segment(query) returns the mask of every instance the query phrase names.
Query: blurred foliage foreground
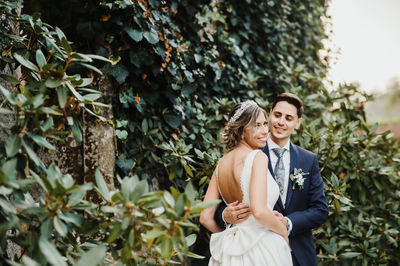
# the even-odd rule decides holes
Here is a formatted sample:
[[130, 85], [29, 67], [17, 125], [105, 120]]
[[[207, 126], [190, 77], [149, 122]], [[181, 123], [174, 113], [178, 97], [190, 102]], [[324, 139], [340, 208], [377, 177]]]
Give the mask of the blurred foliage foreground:
[[[0, 183], [0, 204], [1, 262], [16, 265], [76, 264], [81, 265], [109, 264], [144, 265], [167, 264], [198, 256], [191, 252], [208, 255], [207, 232], [198, 228], [197, 216], [204, 205], [200, 202], [216, 162], [222, 153], [219, 136], [229, 109], [238, 101], [250, 98], [269, 109], [272, 98], [282, 91], [296, 92], [305, 102], [304, 122], [291, 141], [317, 154], [330, 210], [328, 222], [314, 232], [319, 263], [323, 265], [400, 265], [399, 246], [400, 208], [400, 148], [388, 132], [379, 134], [365, 123], [364, 104], [370, 98], [351, 85], [343, 85], [333, 91], [326, 90], [323, 84], [329, 65], [329, 51], [324, 57], [322, 40], [327, 38], [324, 26], [328, 1], [307, 0], [297, 4], [286, 1], [141, 0], [135, 1], [24, 1], [27, 7], [18, 15], [23, 1], [5, 1], [0, 2], [1, 69], [2, 87], [1, 116], [9, 118], [7, 123], [2, 119]], [[89, 113], [101, 123], [98, 109], [113, 106], [115, 132], [118, 142], [117, 189], [109, 189], [100, 172], [96, 172], [95, 183], [79, 184], [55, 165], [45, 166], [35, 152], [40, 147], [51, 150], [56, 148], [48, 141], [67, 141], [64, 137], [72, 135], [77, 143], [82, 143], [82, 128], [81, 109]], [[108, 105], [97, 102], [101, 95], [92, 80], [103, 64], [111, 64], [106, 74], [112, 77], [115, 92]], [[93, 189], [101, 198], [100, 202], [89, 202], [84, 195]], [[11, 254], [7, 251], [16, 243], [22, 252]], [[43, 23], [36, 11], [42, 12], [42, 19], [56, 27]], [[207, 264], [207, 260], [192, 260], [193, 263]], [[149, 185], [165, 190], [149, 191]]]
[[[118, 178], [121, 189], [109, 190], [99, 171], [96, 172], [96, 183], [77, 184], [69, 174], [64, 175], [56, 165], [45, 166], [35, 152], [35, 148], [42, 147], [52, 151], [55, 147], [45, 139], [61, 140], [60, 135], [72, 133], [78, 142], [82, 141], [82, 135], [77, 114], [70, 106], [83, 109], [100, 119], [94, 112], [94, 106], [105, 106], [95, 101], [101, 96], [95, 88], [88, 87], [93, 79], [70, 74], [70, 66], [80, 65], [93, 71], [102, 73], [90, 63], [95, 59], [110, 61], [100, 56], [77, 53], [73, 51], [63, 32], [58, 28], [54, 29], [36, 17], [16, 14], [18, 3], [1, 1], [0, 6], [1, 14], [8, 16], [1, 29], [3, 50], [1, 66], [3, 70], [8, 66], [22, 67], [22, 74], [19, 78], [6, 74], [1, 74], [1, 78], [13, 85], [11, 91], [0, 86], [4, 98], [0, 111], [3, 116], [10, 116], [11, 123], [2, 123], [2, 129], [7, 137], [1, 141], [0, 194], [0, 264], [25, 265], [94, 265], [118, 262], [125, 265], [167, 264], [172, 257], [183, 260], [183, 255], [197, 257], [187, 249], [197, 239], [195, 234], [187, 235], [184, 231], [187, 227], [194, 231], [198, 227], [189, 220], [202, 209], [203, 203], [198, 200], [198, 192], [189, 184], [182, 194], [178, 190], [150, 192], [146, 180], [141, 181], [136, 177]], [[99, 204], [85, 200], [85, 195], [90, 190], [96, 190], [102, 198]], [[13, 34], [9, 21], [18, 23], [20, 35]], [[65, 123], [65, 131], [55, 128], [60, 122]], [[16, 244], [22, 249], [13, 250]]]

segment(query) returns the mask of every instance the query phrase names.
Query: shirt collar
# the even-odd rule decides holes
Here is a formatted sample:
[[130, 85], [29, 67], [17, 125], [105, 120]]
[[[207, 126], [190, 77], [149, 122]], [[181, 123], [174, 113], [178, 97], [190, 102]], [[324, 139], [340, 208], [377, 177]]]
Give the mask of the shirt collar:
[[[268, 149], [271, 150], [274, 148], [282, 148], [277, 144], [269, 137], [268, 138], [267, 142], [268, 146]], [[290, 138], [282, 149], [283, 148], [284, 148], [289, 151], [290, 151]]]

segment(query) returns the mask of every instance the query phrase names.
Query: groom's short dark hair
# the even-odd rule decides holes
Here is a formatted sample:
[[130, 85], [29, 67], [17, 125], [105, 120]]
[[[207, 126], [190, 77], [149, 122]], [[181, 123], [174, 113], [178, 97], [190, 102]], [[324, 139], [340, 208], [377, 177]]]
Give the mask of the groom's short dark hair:
[[301, 118], [304, 111], [303, 104], [302, 100], [296, 95], [291, 93], [282, 93], [276, 97], [272, 107], [273, 110], [274, 108], [278, 102], [283, 101], [285, 101], [295, 106], [297, 110], [297, 114], [299, 118]]

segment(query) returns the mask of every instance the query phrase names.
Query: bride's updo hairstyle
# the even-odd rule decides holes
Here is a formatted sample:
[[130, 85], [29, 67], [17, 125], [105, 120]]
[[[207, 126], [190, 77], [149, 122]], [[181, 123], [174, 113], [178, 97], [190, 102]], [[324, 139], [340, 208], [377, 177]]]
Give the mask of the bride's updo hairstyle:
[[226, 152], [231, 150], [238, 145], [242, 138], [243, 133], [245, 128], [252, 125], [255, 125], [257, 117], [262, 113], [267, 117], [266, 111], [261, 108], [252, 100], [247, 101], [236, 104], [229, 115], [229, 120], [223, 131], [222, 136], [222, 141], [225, 145]]

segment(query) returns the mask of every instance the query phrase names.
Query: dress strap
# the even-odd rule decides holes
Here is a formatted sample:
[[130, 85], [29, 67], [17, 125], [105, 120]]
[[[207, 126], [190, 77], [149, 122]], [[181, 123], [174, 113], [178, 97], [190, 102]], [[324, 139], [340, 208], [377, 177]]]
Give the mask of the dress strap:
[[218, 161], [218, 163], [215, 172], [216, 170], [216, 175], [217, 187], [220, 195], [225, 204], [228, 205], [223, 196], [221, 192], [221, 190], [219, 184], [219, 176], [218, 178], [219, 165], [220, 161]]
[[257, 149], [252, 151], [246, 156], [244, 164], [244, 168], [245, 167], [247, 166], [251, 168], [252, 167], [254, 158], [256, 154], [260, 151], [262, 150]]
[[240, 182], [242, 193], [242, 202], [250, 204], [249, 195], [249, 189], [251, 176], [253, 161], [256, 154], [262, 150], [257, 149], [252, 151], [246, 156], [241, 176], [240, 177]]

